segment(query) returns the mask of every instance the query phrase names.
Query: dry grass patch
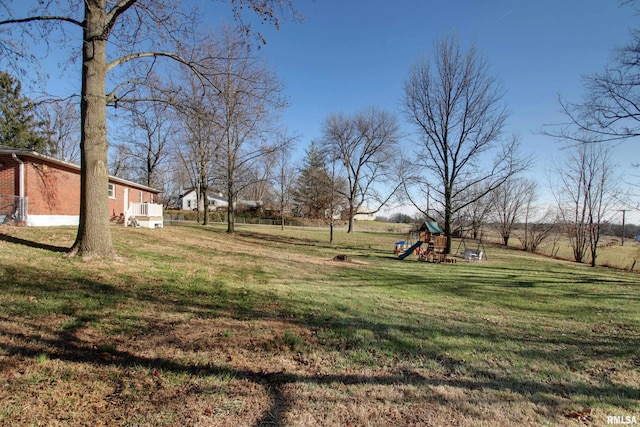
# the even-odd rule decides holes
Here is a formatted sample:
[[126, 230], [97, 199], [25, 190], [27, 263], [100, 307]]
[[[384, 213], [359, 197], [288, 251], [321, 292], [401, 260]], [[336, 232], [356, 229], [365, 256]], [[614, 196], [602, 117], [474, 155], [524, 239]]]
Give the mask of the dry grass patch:
[[[0, 248], [0, 425], [118, 425], [267, 426], [564, 425], [605, 424], [606, 415], [640, 415], [640, 358], [640, 292], [635, 274], [595, 269], [489, 247], [490, 263], [441, 265], [397, 260], [391, 252], [398, 235], [382, 233], [339, 233], [331, 246], [324, 231], [239, 226], [239, 233], [232, 237], [219, 228], [167, 227], [162, 230], [112, 229], [119, 260], [82, 262], [64, 257], [62, 250], [73, 242], [74, 229], [6, 229]], [[346, 254], [351, 262], [333, 261], [338, 254]]]

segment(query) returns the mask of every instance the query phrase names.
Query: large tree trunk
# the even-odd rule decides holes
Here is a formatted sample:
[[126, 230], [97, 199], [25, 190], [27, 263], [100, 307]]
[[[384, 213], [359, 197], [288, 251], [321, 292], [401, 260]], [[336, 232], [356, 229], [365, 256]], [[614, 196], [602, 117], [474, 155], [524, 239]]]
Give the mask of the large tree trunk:
[[[284, 212], [285, 204], [284, 197], [283, 195], [280, 200], [280, 212], [281, 226], [281, 230], [284, 230], [285, 222]], [[284, 196], [284, 191], [283, 190], [283, 194]]]
[[452, 228], [451, 230], [452, 214], [452, 203], [451, 190], [448, 186], [444, 195], [445, 200], [444, 213], [444, 233], [447, 238], [446, 245], [445, 254], [450, 254], [451, 252]]
[[203, 225], [208, 225], [209, 223], [209, 202], [207, 192], [208, 194], [208, 188], [201, 185], [201, 196], [200, 196], [203, 201], [203, 213], [204, 211]]
[[83, 54], [81, 104], [81, 170], [80, 221], [76, 240], [70, 251], [70, 255], [77, 255], [87, 258], [98, 256], [110, 257], [115, 255], [112, 244], [110, 228], [108, 204], [108, 147], [106, 130], [106, 40], [104, 24], [105, 20], [104, 8], [101, 1], [90, 0], [85, 2], [85, 26], [83, 36]]
[[234, 225], [235, 221], [235, 210], [233, 204], [233, 197], [234, 199], [233, 190], [233, 185], [231, 181], [229, 181], [228, 187], [227, 200], [228, 198], [227, 219], [228, 226], [227, 229], [227, 233], [233, 234], [235, 231]]
[[232, 144], [229, 135], [227, 135], [227, 185], [227, 198], [228, 202], [227, 215], [227, 233], [231, 234], [235, 233], [235, 210], [233, 202], [234, 200], [234, 190], [235, 184], [234, 180], [235, 160], [235, 156], [237, 152], [233, 150], [234, 144]]
[[599, 224], [595, 224], [591, 223], [590, 226], [590, 244], [591, 260], [591, 264], [590, 262], [591, 267], [596, 267], [597, 261], [597, 249], [600, 236], [600, 228]]
[[445, 254], [450, 254], [451, 252], [451, 238], [452, 234], [451, 227], [451, 215], [449, 211], [445, 211], [444, 226], [444, 233], [447, 238], [446, 245]]
[[235, 212], [231, 201], [227, 209], [227, 233], [232, 234], [235, 232], [234, 224], [235, 220]]

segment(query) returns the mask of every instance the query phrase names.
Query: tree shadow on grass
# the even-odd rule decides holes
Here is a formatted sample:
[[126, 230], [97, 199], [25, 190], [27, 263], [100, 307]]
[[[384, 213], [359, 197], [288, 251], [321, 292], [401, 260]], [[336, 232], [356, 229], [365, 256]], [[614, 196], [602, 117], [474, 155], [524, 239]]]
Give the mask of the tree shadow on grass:
[[339, 251], [354, 251], [361, 252], [366, 251], [366, 255], [376, 254], [387, 255], [389, 251], [373, 248], [364, 248], [359, 246], [355, 247], [347, 242], [337, 243], [330, 243], [327, 241], [320, 241], [312, 239], [282, 235], [261, 233], [256, 234], [246, 231], [237, 231], [233, 234], [237, 239], [249, 244], [255, 244], [261, 242], [276, 244], [284, 244], [294, 246], [301, 246], [310, 247], [318, 249], [329, 249]]
[[[538, 400], [545, 405], [562, 405], [561, 398], [570, 397], [582, 404], [588, 404], [588, 399], [600, 399], [611, 405], [633, 408], [640, 394], [637, 388], [601, 381], [597, 384], [585, 384], [576, 379], [562, 384], [556, 384], [479, 367], [470, 367], [451, 357], [445, 357], [443, 349], [432, 348], [421, 352], [420, 357], [434, 360], [444, 368], [445, 373], [427, 376], [411, 368], [382, 374], [365, 375], [340, 373], [324, 375], [308, 373], [266, 372], [259, 369], [237, 368], [218, 362], [202, 366], [160, 357], [147, 357], [137, 354], [131, 349], [111, 349], [107, 354], [76, 335], [87, 323], [99, 321], [103, 315], [102, 309], [112, 307], [128, 298], [155, 303], [168, 312], [189, 311], [196, 314], [215, 316], [223, 310], [237, 312], [241, 320], [275, 319], [276, 313], [257, 304], [249, 305], [243, 301], [254, 294], [256, 303], [267, 301], [267, 295], [261, 295], [259, 290], [232, 289], [208, 283], [206, 294], [196, 296], [177, 289], [161, 292], [147, 292], [150, 288], [132, 290], [128, 292], [99, 280], [92, 280], [43, 271], [34, 271], [27, 277], [12, 273], [12, 287], [19, 290], [41, 290], [43, 296], [57, 297], [68, 303], [68, 315], [77, 316], [63, 331], [49, 327], [48, 339], [38, 333], [17, 335], [9, 329], [0, 330], [0, 335], [12, 337], [0, 347], [9, 354], [33, 357], [46, 351], [50, 357], [65, 361], [131, 368], [147, 367], [179, 374], [232, 377], [245, 380], [264, 389], [269, 395], [270, 407], [260, 415], [255, 425], [282, 425], [284, 417], [296, 404], [295, 398], [287, 393], [288, 387], [294, 384], [328, 386], [332, 384], [393, 386], [397, 384], [425, 387], [446, 386], [469, 390], [510, 391], [532, 401]], [[452, 322], [446, 324], [444, 319], [431, 319], [434, 333], [454, 337], [475, 337], [482, 342], [506, 341], [517, 339], [535, 341], [529, 350], [522, 351], [522, 359], [545, 362], [559, 356], [561, 360], [571, 361], [577, 356], [590, 355], [605, 358], [631, 356], [639, 343], [635, 334], [626, 344], [619, 343], [619, 351], [626, 354], [613, 354], [615, 343], [589, 342], [578, 336], [559, 338], [529, 336], [518, 338], [511, 329], [497, 333], [485, 328]], [[426, 328], [412, 324], [400, 325], [370, 319], [346, 305], [342, 308], [345, 318], [322, 320], [302, 316], [308, 301], [294, 298], [284, 301], [287, 305], [302, 310], [296, 317], [277, 317], [280, 321], [311, 329], [318, 328], [341, 330], [362, 328], [371, 331], [375, 336], [374, 345], [403, 348], [403, 334], [412, 337], [424, 336]], [[560, 355], [542, 349], [547, 344], [559, 344], [569, 346], [568, 354]], [[396, 277], [398, 287], [414, 281], [418, 274]], [[87, 299], [87, 306], [73, 304], [73, 291]], [[150, 325], [140, 331], [158, 334], [164, 339], [162, 332]], [[593, 345], [593, 350], [572, 354], [570, 350]], [[88, 305], [91, 298], [103, 300], [99, 307]], [[394, 357], [401, 359], [406, 356], [402, 351], [392, 350]], [[183, 343], [171, 341], [171, 345], [180, 350]], [[407, 311], [397, 313], [398, 319], [411, 313]], [[490, 295], [501, 290], [493, 286]], [[62, 293], [65, 289], [72, 291], [68, 296]], [[459, 375], [456, 371], [466, 369], [466, 373]], [[330, 312], [339, 313], [336, 306]], [[43, 326], [33, 324], [33, 330]]]
[[[321, 386], [343, 385], [348, 386], [384, 386], [395, 387], [399, 385], [434, 388], [442, 386], [481, 392], [511, 392], [531, 401], [560, 408], [562, 398], [573, 396], [587, 396], [592, 399], [602, 399], [631, 408], [640, 396], [640, 389], [613, 384], [597, 385], [579, 383], [557, 384], [541, 382], [526, 378], [514, 379], [505, 374], [476, 368], [470, 375], [457, 375], [455, 371], [455, 361], [441, 361], [450, 372], [440, 375], [426, 375], [411, 368], [396, 369], [384, 374], [311, 374], [279, 372], [268, 372], [258, 369], [238, 368], [215, 363], [196, 365], [162, 357], [144, 357], [122, 349], [112, 349], [107, 353], [86, 342], [75, 338], [74, 330], [58, 332], [56, 338], [43, 338], [41, 333], [25, 334], [12, 337], [11, 343], [1, 346], [7, 354], [25, 357], [36, 357], [45, 350], [50, 358], [75, 363], [137, 369], [144, 367], [148, 370], [196, 377], [211, 376], [230, 378], [246, 381], [264, 389], [269, 394], [269, 408], [260, 415], [254, 426], [281, 426], [287, 413], [294, 408], [295, 402], [287, 392], [287, 386], [298, 384]], [[11, 335], [10, 331], [0, 329], [1, 335]], [[113, 394], [118, 394], [117, 386]]]
[[41, 243], [19, 238], [17, 237], [4, 234], [0, 234], [0, 240], [5, 241], [11, 243], [18, 244], [34, 248], [47, 250], [54, 252], [68, 252], [70, 248], [69, 247], [65, 247]]

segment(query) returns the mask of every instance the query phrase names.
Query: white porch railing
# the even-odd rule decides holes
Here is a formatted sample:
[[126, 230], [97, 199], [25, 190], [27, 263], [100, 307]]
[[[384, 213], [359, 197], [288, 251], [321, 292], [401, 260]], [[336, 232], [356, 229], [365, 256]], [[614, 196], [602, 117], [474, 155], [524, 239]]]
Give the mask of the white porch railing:
[[159, 204], [145, 203], [130, 203], [129, 212], [132, 216], [162, 217], [163, 215], [163, 206]]
[[[159, 204], [147, 203], [130, 203], [129, 208], [125, 214], [125, 226], [129, 225], [130, 221], [134, 218], [141, 217], [148, 218], [146, 219], [153, 218], [160, 219], [162, 222], [163, 214], [163, 205]], [[139, 222], [137, 220], [136, 221], [132, 221], [134, 224]]]

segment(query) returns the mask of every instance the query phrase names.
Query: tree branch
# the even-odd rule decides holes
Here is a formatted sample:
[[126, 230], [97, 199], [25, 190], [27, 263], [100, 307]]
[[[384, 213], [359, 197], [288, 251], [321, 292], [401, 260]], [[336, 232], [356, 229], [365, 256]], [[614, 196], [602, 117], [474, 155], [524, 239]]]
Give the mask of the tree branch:
[[0, 25], [16, 24], [20, 24], [33, 22], [44, 21], [60, 21], [70, 23], [80, 27], [84, 27], [84, 23], [69, 17], [63, 16], [35, 16], [33, 17], [24, 18], [16, 19], [12, 19], [0, 21]]

